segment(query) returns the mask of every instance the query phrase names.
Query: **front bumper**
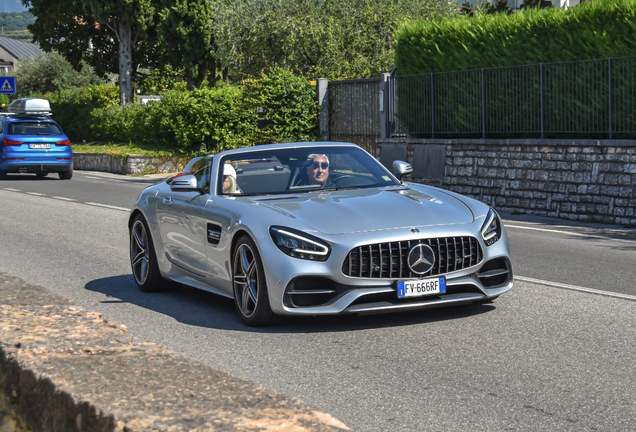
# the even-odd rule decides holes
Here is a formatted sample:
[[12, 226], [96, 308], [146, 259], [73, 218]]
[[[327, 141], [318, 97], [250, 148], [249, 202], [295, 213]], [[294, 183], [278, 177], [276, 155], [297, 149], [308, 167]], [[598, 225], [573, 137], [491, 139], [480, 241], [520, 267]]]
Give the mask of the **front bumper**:
[[483, 256], [478, 263], [458, 270], [436, 274], [435, 277], [445, 276], [447, 293], [405, 298], [397, 298], [397, 281], [415, 279], [403, 276], [391, 278], [355, 277], [345, 275], [342, 268], [352, 244], [342, 247], [332, 243], [333, 250], [328, 260], [324, 262], [313, 262], [280, 256], [281, 252], [276, 249], [260, 251], [264, 257], [274, 257], [277, 253], [280, 258], [272, 261], [265, 260], [265, 270], [271, 307], [275, 313], [285, 315], [324, 315], [353, 313], [357, 314], [374, 313], [430, 308], [487, 301], [495, 298], [511, 289], [513, 285], [513, 272], [507, 237], [504, 230], [502, 238], [496, 243], [490, 246], [480, 243], [483, 250]]

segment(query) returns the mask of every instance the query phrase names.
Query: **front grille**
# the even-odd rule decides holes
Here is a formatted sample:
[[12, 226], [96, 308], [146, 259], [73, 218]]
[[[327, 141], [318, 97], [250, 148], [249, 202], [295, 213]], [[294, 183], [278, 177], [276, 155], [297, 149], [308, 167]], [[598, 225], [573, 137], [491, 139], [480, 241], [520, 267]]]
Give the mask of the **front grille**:
[[[381, 278], [394, 279], [435, 276], [475, 266], [483, 260], [483, 252], [477, 239], [473, 237], [442, 237], [444, 238], [423, 239], [419, 240], [373, 244], [356, 247], [349, 252], [342, 265], [342, 273], [347, 276], [362, 278]], [[435, 262], [431, 270], [424, 274], [413, 273], [408, 266], [407, 261], [409, 250], [418, 243], [428, 244], [432, 248], [435, 255]]]

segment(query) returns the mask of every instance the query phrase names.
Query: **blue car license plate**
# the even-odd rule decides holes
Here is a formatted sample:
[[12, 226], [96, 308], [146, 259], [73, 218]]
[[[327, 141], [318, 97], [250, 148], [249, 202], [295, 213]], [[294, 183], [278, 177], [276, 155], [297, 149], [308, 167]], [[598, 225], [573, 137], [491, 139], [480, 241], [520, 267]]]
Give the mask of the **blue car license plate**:
[[429, 295], [442, 294], [446, 293], [446, 284], [445, 277], [440, 277], [438, 278], [429, 278], [414, 280], [402, 281], [398, 281], [398, 288], [397, 290], [398, 298], [402, 298], [417, 297]]

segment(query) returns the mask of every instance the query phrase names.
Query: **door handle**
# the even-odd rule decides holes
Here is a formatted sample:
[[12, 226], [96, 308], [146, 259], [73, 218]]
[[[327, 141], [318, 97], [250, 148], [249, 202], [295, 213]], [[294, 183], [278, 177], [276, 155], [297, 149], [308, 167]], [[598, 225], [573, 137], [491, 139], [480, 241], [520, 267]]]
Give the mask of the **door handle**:
[[169, 198], [163, 198], [163, 203], [166, 205], [170, 205], [168, 206], [172, 205], [173, 201], [172, 201], [171, 197], [167, 197]]

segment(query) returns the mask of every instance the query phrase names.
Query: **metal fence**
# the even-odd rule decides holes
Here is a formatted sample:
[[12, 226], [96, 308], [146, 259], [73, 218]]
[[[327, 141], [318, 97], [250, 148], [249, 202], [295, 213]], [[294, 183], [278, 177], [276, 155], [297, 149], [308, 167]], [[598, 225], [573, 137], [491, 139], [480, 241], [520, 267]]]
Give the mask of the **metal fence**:
[[465, 137], [501, 137], [510, 138], [527, 137], [550, 138], [582, 137], [609, 138], [636, 138], [636, 56], [595, 60], [555, 63], [402, 76], [391, 75], [388, 85], [387, 137], [403, 136], [460, 138]]
[[380, 137], [380, 112], [378, 108], [378, 86], [381, 78], [372, 78], [329, 82], [329, 139], [333, 141], [343, 141], [355, 143], [373, 153], [376, 139]]

